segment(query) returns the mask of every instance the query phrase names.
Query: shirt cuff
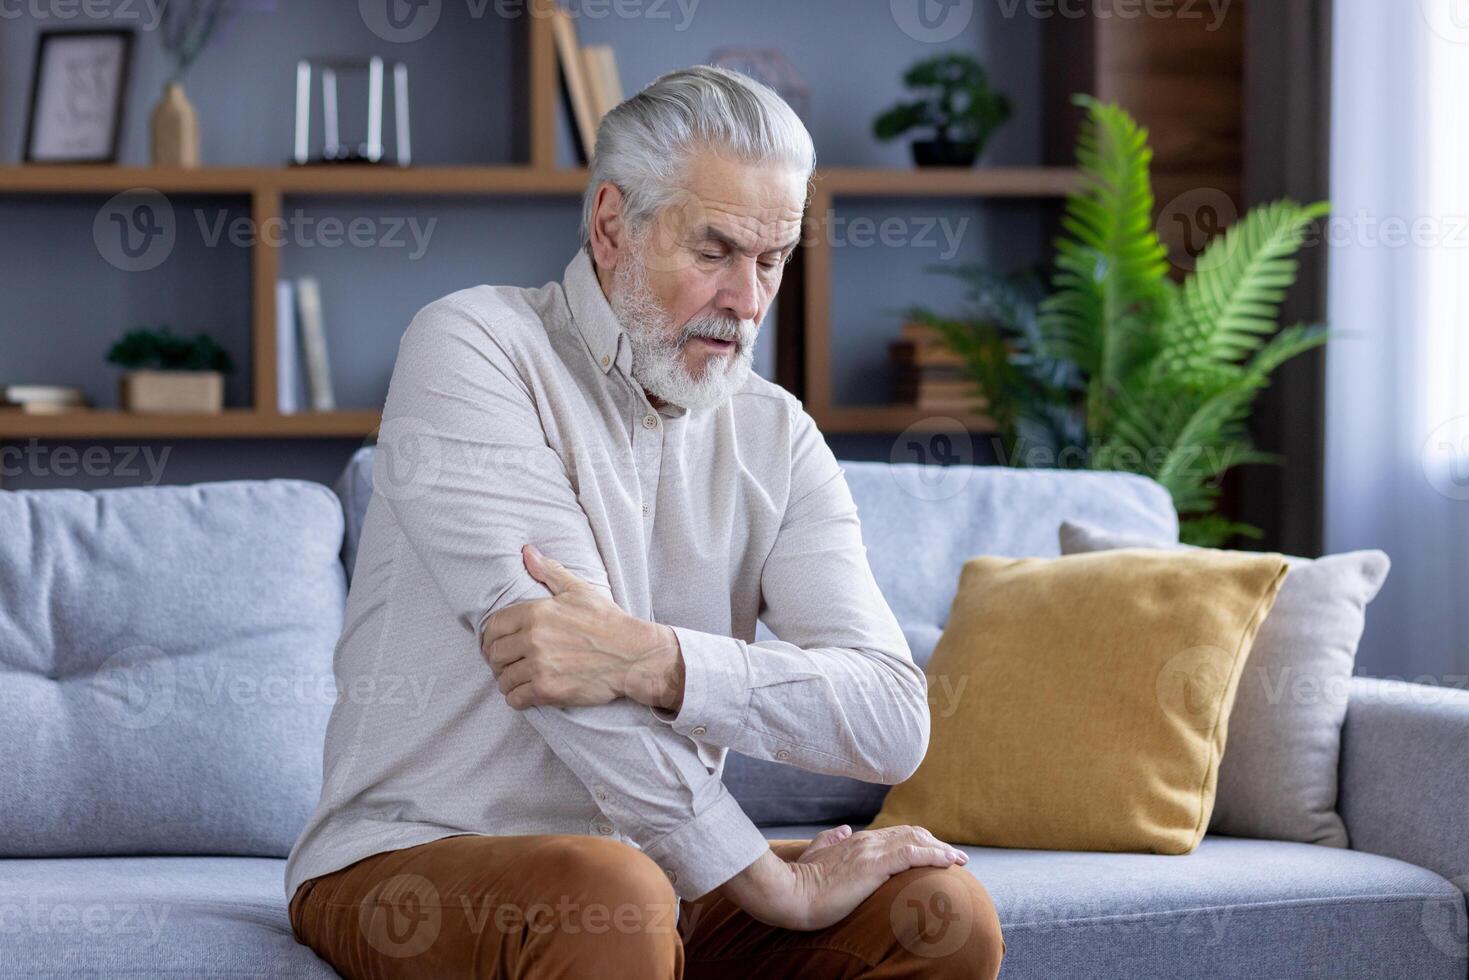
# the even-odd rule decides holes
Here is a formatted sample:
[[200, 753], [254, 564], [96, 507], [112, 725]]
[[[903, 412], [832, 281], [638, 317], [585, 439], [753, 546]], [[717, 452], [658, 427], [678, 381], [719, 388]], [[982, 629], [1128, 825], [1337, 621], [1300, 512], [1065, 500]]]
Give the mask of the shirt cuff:
[[721, 787], [721, 796], [714, 804], [685, 824], [643, 850], [662, 868], [680, 897], [687, 900], [694, 900], [712, 891], [750, 866], [769, 849], [769, 842], [744, 813], [733, 796]]
[[659, 716], [681, 734], [727, 748], [733, 746], [744, 725], [751, 696], [749, 658], [747, 646], [735, 638], [674, 626], [684, 666], [684, 686], [682, 704], [675, 717]]

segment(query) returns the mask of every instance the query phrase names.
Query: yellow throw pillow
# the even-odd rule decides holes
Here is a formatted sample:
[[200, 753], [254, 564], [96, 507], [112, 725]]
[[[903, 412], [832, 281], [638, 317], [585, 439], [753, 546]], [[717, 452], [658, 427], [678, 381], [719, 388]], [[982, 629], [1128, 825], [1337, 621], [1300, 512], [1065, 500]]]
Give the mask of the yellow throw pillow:
[[912, 778], [892, 789], [873, 825], [920, 824], [950, 843], [1025, 848], [1188, 853], [1196, 847], [1209, 824], [1230, 709], [1254, 638], [1289, 568], [1282, 555], [1125, 549], [1052, 559], [975, 558], [965, 564], [949, 620], [928, 667], [933, 732], [926, 758]]

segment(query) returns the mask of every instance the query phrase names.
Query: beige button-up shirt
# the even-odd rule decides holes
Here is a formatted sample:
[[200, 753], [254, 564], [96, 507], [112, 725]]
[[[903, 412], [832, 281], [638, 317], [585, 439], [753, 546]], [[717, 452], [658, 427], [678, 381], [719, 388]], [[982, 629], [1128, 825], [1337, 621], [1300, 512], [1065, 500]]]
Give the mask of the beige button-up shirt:
[[[457, 834], [591, 834], [624, 840], [656, 859], [684, 898], [707, 893], [758, 859], [768, 845], [720, 781], [726, 749], [822, 772], [887, 783], [905, 779], [924, 756], [929, 730], [925, 680], [872, 576], [845, 477], [808, 414], [790, 393], [754, 375], [726, 403], [711, 409], [654, 408], [630, 374], [631, 351], [584, 249], [567, 266], [563, 282], [532, 289], [480, 286], [447, 296], [419, 312], [401, 339], [383, 415], [373, 481], [335, 664], [338, 694], [325, 739], [323, 796], [286, 863], [287, 898], [301, 883], [370, 855]], [[685, 697], [676, 715], [624, 700], [597, 707], [511, 709], [480, 652], [479, 631], [489, 613], [549, 593], [524, 570], [520, 549], [528, 542], [606, 592], [625, 612], [674, 627], [685, 664]], [[780, 639], [755, 642], [757, 619]]]

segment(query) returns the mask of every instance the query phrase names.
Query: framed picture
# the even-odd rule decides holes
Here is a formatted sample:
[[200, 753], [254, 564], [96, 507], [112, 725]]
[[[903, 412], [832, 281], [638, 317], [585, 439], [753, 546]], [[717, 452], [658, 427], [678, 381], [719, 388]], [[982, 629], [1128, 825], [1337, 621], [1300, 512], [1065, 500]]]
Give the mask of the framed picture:
[[26, 163], [112, 163], [116, 162], [134, 36], [132, 30], [102, 29], [71, 31], [49, 31], [39, 34], [27, 124], [24, 158]]

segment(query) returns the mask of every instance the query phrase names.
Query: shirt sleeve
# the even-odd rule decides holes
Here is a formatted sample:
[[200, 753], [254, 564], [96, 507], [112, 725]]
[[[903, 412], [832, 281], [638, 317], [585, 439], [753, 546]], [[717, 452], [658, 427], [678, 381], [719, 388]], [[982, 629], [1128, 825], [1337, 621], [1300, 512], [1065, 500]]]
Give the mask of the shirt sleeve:
[[[548, 444], [529, 388], [481, 313], [448, 297], [423, 309], [404, 333], [389, 386], [373, 469], [373, 483], [405, 540], [429, 571], [439, 591], [478, 649], [485, 618], [502, 608], [550, 593], [524, 570], [521, 547], [532, 543], [615, 600], [592, 528], [577, 500], [560, 457]], [[683, 898], [702, 896], [748, 866], [768, 850], [768, 844], [688, 738], [653, 719], [642, 705], [623, 699], [600, 707], [533, 707], [522, 714], [589, 791], [602, 812], [661, 866]], [[500, 710], [513, 711], [496, 691]]]
[[930, 724], [925, 675], [914, 663], [905, 637], [873, 578], [862, 539], [857, 510], [840, 467], [809, 415], [800, 409], [792, 433], [792, 488], [779, 533], [761, 574], [762, 619], [778, 640], [753, 642], [675, 626], [685, 666], [684, 698], [677, 715], [659, 714], [676, 731], [750, 756], [793, 765], [803, 769], [889, 784], [901, 782], [916, 769], [926, 751]]

